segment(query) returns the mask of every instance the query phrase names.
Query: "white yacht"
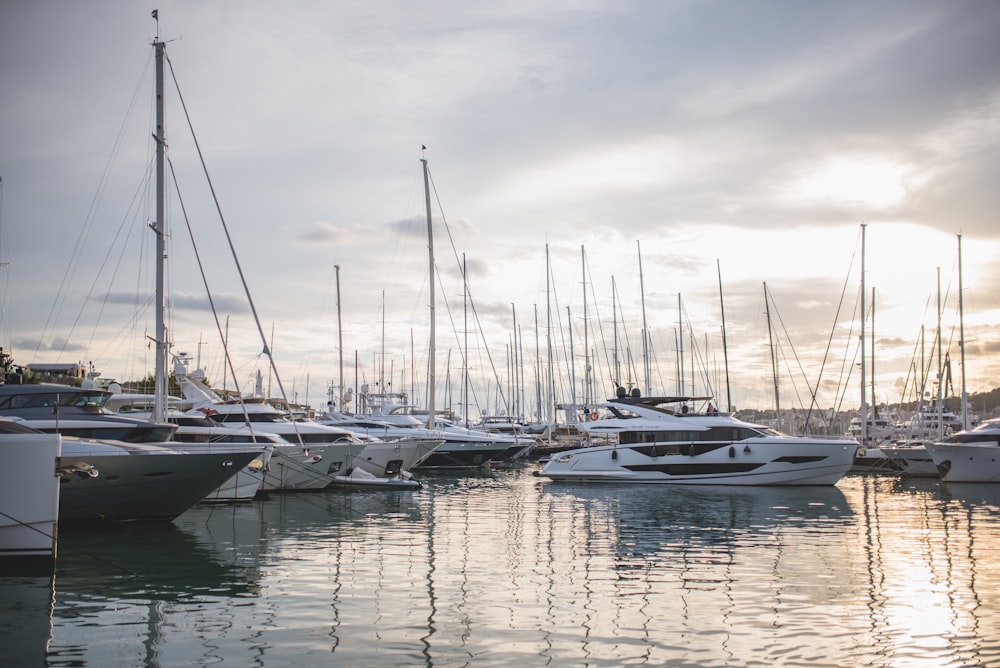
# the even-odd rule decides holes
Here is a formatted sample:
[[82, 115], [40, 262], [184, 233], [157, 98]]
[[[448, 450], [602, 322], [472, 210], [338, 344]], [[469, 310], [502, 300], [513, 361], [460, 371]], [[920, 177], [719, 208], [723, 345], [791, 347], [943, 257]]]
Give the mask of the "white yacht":
[[386, 477], [408, 477], [407, 471], [419, 465], [444, 443], [444, 438], [432, 431], [411, 428], [395, 425], [369, 417], [334, 411], [328, 403], [327, 409], [315, 419], [317, 423], [344, 429], [352, 432], [368, 443], [361, 456], [370, 458], [374, 454], [382, 451], [380, 459], [390, 463], [384, 471]]
[[943, 481], [948, 482], [1000, 482], [1000, 419], [991, 419], [983, 422], [972, 429], [955, 433], [941, 441], [926, 444], [926, 449]]
[[202, 453], [259, 450], [259, 454], [229, 480], [204, 498], [204, 502], [235, 502], [252, 500], [265, 489], [266, 475], [275, 452], [280, 452], [279, 456], [298, 457], [302, 449], [274, 434], [256, 433], [247, 428], [227, 428], [205, 417], [187, 415], [180, 411], [168, 410], [166, 416], [167, 421], [178, 426], [172, 440], [160, 445], [176, 450], [191, 453]]
[[712, 409], [708, 413], [689, 410], [696, 403], [710, 401], [711, 397], [639, 397], [635, 391], [629, 396], [622, 387], [616, 398], [600, 405], [598, 419], [579, 426], [589, 434], [606, 434], [607, 444], [584, 447], [555, 454], [536, 475], [558, 481], [596, 481], [601, 482], [720, 485], [834, 485], [851, 469], [858, 443], [847, 439], [802, 437], [785, 435], [765, 426], [748, 423]]
[[272, 405], [259, 399], [245, 399], [235, 402], [227, 402], [205, 383], [204, 372], [198, 368], [189, 374], [182, 359], [174, 366], [174, 375], [185, 398], [192, 407], [186, 414], [209, 418], [225, 427], [236, 429], [250, 428], [255, 432], [275, 434], [301, 449], [296, 457], [274, 456], [265, 477], [265, 491], [315, 490], [342, 483], [355, 467], [371, 468], [372, 475], [384, 475], [391, 462], [385, 461], [376, 462], [362, 456], [368, 443], [348, 430], [320, 424], [311, 420], [293, 419]]
[[511, 436], [462, 427], [440, 414], [435, 413], [434, 428], [428, 428], [429, 414], [408, 402], [406, 393], [371, 393], [367, 385], [363, 385], [359, 394], [361, 408], [357, 417], [368, 422], [368, 433], [377, 434], [379, 429], [391, 428], [393, 434], [409, 433], [422, 437], [443, 441], [433, 452], [416, 466], [417, 470], [430, 469], [474, 469], [510, 460], [529, 445]]
[[0, 385], [0, 416], [18, 418], [39, 431], [93, 439], [109, 439], [131, 443], [145, 443], [169, 441], [176, 429], [176, 425], [120, 414], [107, 409], [107, 403], [113, 393], [109, 390], [95, 387], [92, 383], [81, 387], [53, 383]]
[[[188, 453], [179, 449], [170, 441], [178, 425], [117, 414], [104, 408], [112, 392], [91, 386], [78, 387], [58, 384], [0, 384], [0, 415], [38, 432], [62, 435], [62, 459], [81, 464], [71, 476], [64, 469], [60, 489], [60, 519], [65, 520], [127, 519], [171, 519], [224, 485], [244, 467], [261, 455], [262, 446], [253, 444], [214, 452]], [[167, 460], [151, 455], [184, 455]], [[89, 475], [100, 470], [101, 476]], [[135, 460], [122, 455], [136, 455]]]

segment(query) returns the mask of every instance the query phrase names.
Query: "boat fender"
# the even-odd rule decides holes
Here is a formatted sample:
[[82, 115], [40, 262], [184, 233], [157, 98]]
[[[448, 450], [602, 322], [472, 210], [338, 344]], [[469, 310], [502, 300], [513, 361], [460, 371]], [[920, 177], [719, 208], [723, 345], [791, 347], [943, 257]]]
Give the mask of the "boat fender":
[[729, 456], [730, 458], [734, 458], [736, 453], [735, 452], [735, 448], [732, 446], [730, 446], [729, 451]]
[[613, 460], [617, 460], [618, 458], [617, 452], [616, 450], [612, 450], [611, 455], [611, 459]]

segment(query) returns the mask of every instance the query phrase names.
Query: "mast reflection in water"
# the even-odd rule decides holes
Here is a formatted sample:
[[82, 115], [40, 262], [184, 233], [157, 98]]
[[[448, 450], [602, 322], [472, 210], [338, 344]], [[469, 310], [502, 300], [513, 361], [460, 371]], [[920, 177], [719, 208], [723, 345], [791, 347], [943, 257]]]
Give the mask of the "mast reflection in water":
[[994, 557], [1000, 547], [1000, 485], [948, 485], [935, 481], [849, 475], [835, 487], [737, 488], [583, 485], [543, 482], [524, 468], [470, 476], [429, 472], [420, 491], [290, 493], [236, 506], [198, 506], [167, 525], [63, 531], [54, 578], [0, 574], [2, 665], [96, 666], [181, 665], [224, 662], [242, 665], [548, 666], [689, 665], [1000, 665], [1000, 570]]

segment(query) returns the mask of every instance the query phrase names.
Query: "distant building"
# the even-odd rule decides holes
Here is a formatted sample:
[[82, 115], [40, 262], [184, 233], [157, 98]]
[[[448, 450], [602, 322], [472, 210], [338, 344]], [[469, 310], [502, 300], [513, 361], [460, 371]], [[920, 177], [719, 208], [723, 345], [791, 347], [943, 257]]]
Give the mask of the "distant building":
[[32, 375], [44, 382], [49, 381], [58, 381], [71, 380], [82, 381], [86, 376], [87, 372], [87, 368], [83, 365], [79, 363], [34, 363], [25, 365], [25, 369]]

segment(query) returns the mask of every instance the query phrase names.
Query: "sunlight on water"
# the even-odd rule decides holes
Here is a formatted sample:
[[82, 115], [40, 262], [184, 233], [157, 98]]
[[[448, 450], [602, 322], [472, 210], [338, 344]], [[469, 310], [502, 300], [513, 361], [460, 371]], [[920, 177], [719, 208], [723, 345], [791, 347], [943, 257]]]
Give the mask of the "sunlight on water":
[[9, 641], [0, 652], [1, 665], [91, 666], [256, 665], [446, 666], [799, 665], [945, 666], [1000, 665], [1000, 568], [995, 557], [1000, 546], [1000, 485], [944, 485], [937, 481], [857, 476], [828, 488], [719, 488], [558, 484], [537, 479], [526, 469], [470, 476], [427, 474], [424, 489], [413, 492], [330, 492], [278, 495], [248, 505], [196, 507], [168, 525], [62, 530], [56, 577], [0, 576], [0, 631]]

